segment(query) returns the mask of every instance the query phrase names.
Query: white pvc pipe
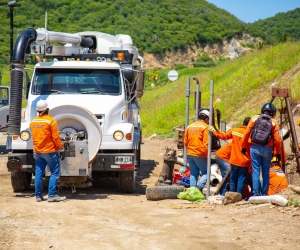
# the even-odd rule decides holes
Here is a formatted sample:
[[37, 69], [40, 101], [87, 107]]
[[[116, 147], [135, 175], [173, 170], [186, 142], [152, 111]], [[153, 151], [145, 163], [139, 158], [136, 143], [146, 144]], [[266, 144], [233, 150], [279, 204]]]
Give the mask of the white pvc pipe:
[[253, 196], [249, 198], [249, 202], [252, 203], [270, 203], [275, 204], [280, 206], [284, 206], [286, 205], [288, 201], [283, 197], [279, 195], [272, 195], [270, 196]]
[[38, 28], [37, 30], [36, 28], [37, 35], [36, 42], [41, 44], [45, 44], [50, 41], [53, 42], [62, 42], [75, 44], [79, 44], [81, 41], [81, 36], [77, 34], [72, 34], [68, 33], [58, 32], [49, 31], [43, 28]]
[[218, 165], [216, 164], [212, 164], [211, 167], [211, 175], [214, 175], [216, 179], [217, 178], [220, 184], [221, 180], [222, 182], [222, 177], [219, 173], [218, 175], [217, 169], [218, 171]]
[[[176, 163], [180, 165], [184, 166], [184, 159], [180, 157], [177, 157], [177, 162]], [[189, 165], [190, 164], [186, 163], [186, 167], [189, 167]]]

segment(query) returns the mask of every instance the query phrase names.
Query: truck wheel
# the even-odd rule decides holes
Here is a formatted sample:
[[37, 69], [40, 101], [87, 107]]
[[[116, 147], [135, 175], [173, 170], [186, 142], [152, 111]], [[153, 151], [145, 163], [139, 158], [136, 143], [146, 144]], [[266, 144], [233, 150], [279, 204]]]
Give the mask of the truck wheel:
[[128, 193], [133, 193], [135, 189], [135, 171], [123, 171], [119, 173], [119, 187], [121, 192]]
[[136, 163], [135, 167], [139, 169], [140, 168], [141, 160], [141, 144], [140, 144], [138, 149], [136, 151]]
[[183, 186], [175, 186], [170, 185], [172, 186], [159, 186], [147, 187], [146, 190], [146, 196], [147, 200], [154, 200], [152, 201], [167, 199], [177, 199], [177, 195], [185, 189], [185, 187]]
[[13, 171], [12, 173], [11, 171], [11, 181], [12, 187], [15, 192], [28, 190], [30, 187], [31, 182], [32, 178], [32, 173], [24, 172]]

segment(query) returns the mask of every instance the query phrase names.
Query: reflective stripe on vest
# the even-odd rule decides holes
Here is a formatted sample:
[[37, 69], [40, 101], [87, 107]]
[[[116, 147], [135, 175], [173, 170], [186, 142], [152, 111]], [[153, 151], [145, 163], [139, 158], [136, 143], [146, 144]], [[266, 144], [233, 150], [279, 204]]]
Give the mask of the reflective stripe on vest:
[[199, 127], [205, 129], [207, 128], [207, 126], [200, 124], [192, 124], [188, 126], [188, 128], [193, 127]]
[[233, 131], [232, 134], [233, 135], [240, 137], [243, 137], [243, 134], [239, 133], [235, 131]]

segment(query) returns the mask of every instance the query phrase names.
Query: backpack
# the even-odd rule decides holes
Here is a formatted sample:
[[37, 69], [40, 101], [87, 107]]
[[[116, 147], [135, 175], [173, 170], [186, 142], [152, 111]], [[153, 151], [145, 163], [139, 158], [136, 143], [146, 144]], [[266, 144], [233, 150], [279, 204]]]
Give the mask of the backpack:
[[257, 144], [262, 145], [266, 145], [269, 141], [272, 136], [272, 118], [269, 116], [265, 114], [261, 114], [257, 119], [255, 123], [250, 135], [251, 141]]

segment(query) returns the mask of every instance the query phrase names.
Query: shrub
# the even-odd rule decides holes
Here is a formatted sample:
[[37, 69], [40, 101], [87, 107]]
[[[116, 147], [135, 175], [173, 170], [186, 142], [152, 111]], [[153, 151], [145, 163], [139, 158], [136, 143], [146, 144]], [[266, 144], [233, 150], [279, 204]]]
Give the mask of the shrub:
[[213, 67], [217, 65], [212, 61], [207, 61], [205, 62], [201, 61], [203, 62], [196, 61], [198, 62], [194, 62], [193, 65], [195, 67], [205, 67], [209, 68], [207, 67]]
[[187, 68], [187, 66], [183, 64], [176, 64], [175, 66], [175, 70], [179, 70], [182, 69]]

